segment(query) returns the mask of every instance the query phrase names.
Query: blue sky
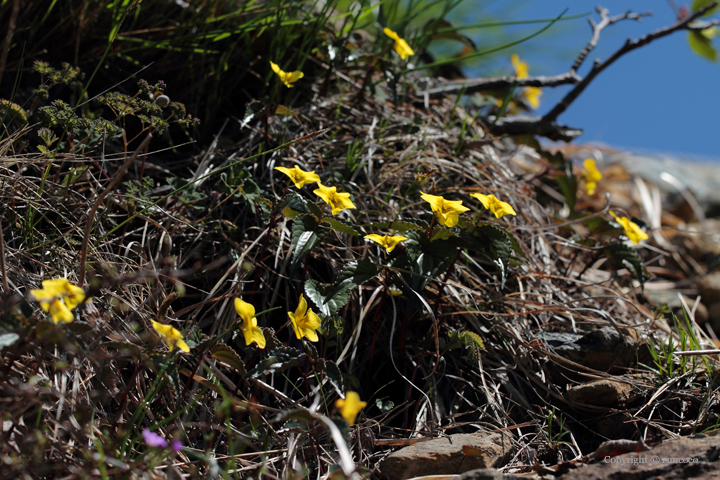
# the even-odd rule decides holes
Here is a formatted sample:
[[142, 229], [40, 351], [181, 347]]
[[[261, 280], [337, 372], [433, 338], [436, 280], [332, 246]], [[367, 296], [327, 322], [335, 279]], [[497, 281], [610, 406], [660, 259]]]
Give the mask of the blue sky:
[[[583, 143], [597, 141], [616, 146], [692, 154], [720, 158], [720, 65], [699, 57], [689, 49], [686, 32], [677, 32], [626, 55], [598, 76], [595, 80], [558, 120], [562, 123], [581, 128], [586, 132], [576, 141]], [[583, 76], [596, 58], [605, 59], [621, 46], [627, 38], [634, 38], [674, 22], [675, 14], [667, 1], [661, 0], [571, 0], [535, 0], [517, 1], [504, 0], [495, 3], [485, 11], [500, 19], [525, 19], [555, 17], [568, 7], [568, 14], [592, 12], [596, 19], [595, 6], [599, 1], [614, 16], [630, 9], [636, 12], [652, 11], [654, 15], [639, 22], [627, 20], [605, 29], [597, 48], [591, 53], [580, 72]], [[516, 49], [530, 66], [530, 74], [555, 74], [567, 71], [575, 56], [590, 39], [590, 28], [585, 18], [561, 23], [544, 34], [523, 44]], [[566, 93], [569, 86], [553, 89], [545, 89], [539, 113], [545, 113]], [[511, 29], [511, 35], [519, 37], [532, 31], [538, 26], [524, 26]], [[720, 36], [715, 44], [720, 46]], [[683, 2], [676, 0], [679, 7]]]

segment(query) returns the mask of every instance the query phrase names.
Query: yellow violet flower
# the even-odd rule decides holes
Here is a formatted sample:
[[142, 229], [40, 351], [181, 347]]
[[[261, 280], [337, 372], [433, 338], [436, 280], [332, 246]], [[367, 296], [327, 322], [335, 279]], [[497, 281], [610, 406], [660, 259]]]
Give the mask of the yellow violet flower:
[[440, 224], [449, 227], [453, 227], [458, 223], [459, 219], [458, 215], [471, 209], [462, 206], [462, 201], [454, 201], [446, 200], [441, 196], [436, 196], [424, 193], [421, 190], [421, 197], [431, 205], [431, 209], [435, 214]]
[[318, 182], [318, 189], [312, 191], [332, 207], [332, 215], [336, 215], [345, 209], [356, 209], [356, 207], [350, 199], [350, 193], [338, 193], [336, 187], [327, 187]]
[[77, 307], [85, 298], [85, 293], [83, 289], [77, 286], [72, 285], [66, 278], [57, 278], [59, 279], [46, 280], [42, 282], [43, 289], [34, 289], [29, 292], [40, 304], [41, 308], [46, 312], [50, 313], [54, 323], [63, 322], [69, 323], [74, 320], [74, 316], [70, 311]]
[[586, 190], [589, 195], [593, 195], [596, 189], [597, 184], [602, 178], [602, 174], [598, 170], [596, 166], [596, 162], [592, 159], [587, 159], [583, 161], [584, 168], [582, 172], [584, 182]]
[[349, 425], [354, 425], [358, 413], [368, 404], [360, 400], [359, 394], [353, 391], [348, 391], [346, 395], [345, 399], [338, 399], [334, 405], [340, 410], [341, 415]]
[[635, 223], [626, 217], [619, 217], [615, 215], [611, 210], [610, 213], [623, 228], [627, 237], [634, 243], [632, 244], [637, 244], [644, 240], [649, 238], [647, 234]]
[[[524, 97], [533, 109], [537, 109], [540, 104], [539, 98], [542, 93], [542, 89], [538, 87], [524, 87]], [[517, 78], [521, 79], [529, 77], [527, 63], [520, 60], [518, 54], [512, 54], [511, 59]]]
[[299, 339], [306, 337], [313, 342], [317, 342], [318, 338], [316, 330], [321, 326], [321, 320], [308, 306], [303, 294], [301, 294], [299, 300], [299, 304], [295, 312], [296, 313], [288, 312], [296, 337]]
[[382, 236], [375, 234], [369, 234], [363, 238], [369, 239], [379, 244], [386, 249], [388, 253], [392, 252], [397, 245], [402, 242], [408, 240], [408, 238], [403, 236], [390, 236], [386, 235]]
[[279, 171], [283, 173], [288, 176], [298, 189], [302, 188], [305, 184], [320, 183], [320, 178], [314, 171], [310, 172], [303, 171], [296, 164], [293, 169], [291, 169], [284, 167], [275, 167], [274, 169]]
[[300, 71], [286, 72], [280, 69], [278, 65], [271, 61], [270, 63], [272, 69], [280, 78], [280, 79], [287, 87], [291, 88], [295, 87], [291, 84], [304, 77], [304, 73]]
[[235, 298], [234, 303], [235, 309], [237, 313], [243, 320], [241, 327], [241, 329], [246, 341], [246, 345], [250, 345], [252, 342], [256, 342], [259, 348], [264, 349], [266, 345], [266, 340], [262, 331], [257, 325], [257, 319], [255, 316], [255, 307], [239, 298]]
[[493, 194], [485, 195], [477, 193], [474, 193], [469, 195], [480, 201], [486, 209], [491, 210], [498, 219], [504, 215], [516, 215], [516, 213], [510, 204], [499, 200]]
[[396, 41], [395, 42], [394, 49], [400, 56], [403, 60], [415, 54], [411, 47], [409, 46], [407, 42], [396, 33], [388, 28], [384, 28], [383, 32], [389, 37]]
[[171, 352], [175, 349], [176, 346], [185, 353], [190, 353], [190, 347], [185, 343], [181, 332], [170, 325], [167, 325], [151, 320], [154, 329], [163, 339], [167, 344]]

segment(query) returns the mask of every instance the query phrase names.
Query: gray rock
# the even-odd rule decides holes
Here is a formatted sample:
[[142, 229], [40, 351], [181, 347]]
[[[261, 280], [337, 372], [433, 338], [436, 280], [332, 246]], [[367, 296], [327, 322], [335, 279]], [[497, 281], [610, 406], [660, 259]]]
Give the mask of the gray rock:
[[598, 380], [570, 387], [564, 394], [564, 397], [572, 402], [581, 404], [597, 406], [607, 406], [616, 405], [627, 398], [632, 389], [630, 385], [620, 382], [608, 380]]
[[577, 334], [541, 332], [537, 335], [539, 340], [545, 341], [554, 352], [572, 361], [597, 370], [606, 372], [631, 366], [637, 357], [638, 345], [635, 339], [627, 335], [622, 335], [613, 328], [609, 327], [604, 327], [581, 336]]
[[[386, 475], [392, 480], [403, 480], [414, 477], [426, 475], [451, 474], [459, 474], [473, 470], [502, 466], [513, 452], [513, 447], [511, 439], [500, 433], [479, 432], [471, 434], [455, 434], [450, 436], [417, 443], [394, 452], [383, 460], [379, 467], [382, 475]], [[474, 453], [466, 455], [463, 446], [471, 447]]]

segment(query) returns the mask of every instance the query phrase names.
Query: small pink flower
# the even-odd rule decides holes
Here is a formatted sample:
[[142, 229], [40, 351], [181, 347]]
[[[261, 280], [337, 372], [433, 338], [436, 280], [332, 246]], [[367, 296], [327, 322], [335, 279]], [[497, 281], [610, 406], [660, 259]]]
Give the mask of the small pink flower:
[[168, 444], [166, 440], [160, 435], [149, 430], [146, 427], [143, 431], [143, 437], [147, 445], [151, 447], [163, 448], [167, 448]]
[[178, 439], [174, 439], [171, 443], [171, 449], [176, 453], [180, 451], [184, 446], [182, 442]]

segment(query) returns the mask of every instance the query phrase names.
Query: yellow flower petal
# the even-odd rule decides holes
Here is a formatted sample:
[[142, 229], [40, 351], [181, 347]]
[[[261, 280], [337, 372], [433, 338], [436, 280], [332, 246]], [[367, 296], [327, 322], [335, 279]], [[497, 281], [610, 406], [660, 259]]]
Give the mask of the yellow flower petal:
[[292, 169], [284, 167], [275, 167], [274, 169], [279, 171], [283, 173], [288, 176], [298, 189], [303, 187], [306, 184], [319, 183], [320, 179], [318, 175], [314, 172], [307, 172], [300, 169], [297, 165]]
[[308, 306], [303, 294], [300, 294], [299, 303], [295, 313], [287, 312], [297, 338], [301, 339], [304, 337], [313, 342], [317, 342], [319, 338], [318, 337], [316, 331], [321, 325], [321, 320]]
[[350, 193], [338, 192], [337, 191], [336, 187], [327, 187], [318, 182], [318, 189], [312, 191], [324, 201], [332, 207], [332, 215], [336, 215], [345, 209], [356, 209], [356, 207], [350, 199]]
[[66, 278], [59, 278], [57, 279], [45, 280], [42, 282], [43, 288], [30, 290], [30, 294], [40, 303], [41, 308], [45, 311], [50, 313], [53, 319], [54, 323], [63, 322], [72, 322], [74, 317], [71, 310], [77, 307], [85, 298], [85, 293], [83, 289], [77, 286], [72, 285]]
[[403, 236], [393, 236], [391, 237], [387, 235], [382, 236], [375, 234], [370, 234], [363, 237], [377, 243], [384, 247], [388, 253], [392, 252], [397, 245], [402, 242], [408, 240], [408, 238]]
[[[539, 87], [525, 87], [523, 91], [523, 95], [528, 104], [534, 109], [538, 108], [540, 104], [539, 98], [542, 94], [542, 89]], [[529, 72], [527, 63], [520, 60], [517, 54], [512, 54], [511, 61], [515, 70], [515, 73], [518, 79], [523, 79], [529, 77]]]
[[51, 315], [54, 323], [56, 324], [60, 322], [70, 323], [74, 320], [74, 316], [68, 307], [59, 299], [56, 299], [49, 303], [49, 312]]
[[394, 49], [400, 56], [403, 60], [415, 54], [411, 47], [409, 46], [407, 42], [396, 33], [388, 28], [384, 28], [383, 32], [389, 37], [396, 41], [395, 42]]
[[278, 65], [271, 61], [270, 60], [271, 67], [274, 72], [279, 76], [281, 81], [288, 87], [291, 88], [294, 86], [291, 84], [304, 77], [303, 72], [299, 71], [290, 72], [286, 72], [280, 69]]
[[255, 307], [239, 298], [235, 298], [234, 303], [236, 311], [242, 320], [241, 330], [246, 340], [246, 345], [250, 345], [252, 342], [256, 342], [259, 348], [263, 349], [266, 345], [266, 340], [262, 331], [257, 325], [257, 319], [255, 316]]
[[485, 195], [477, 193], [470, 194], [470, 196], [479, 200], [485, 208], [493, 212], [497, 219], [505, 215], [516, 215], [516, 213], [510, 204], [499, 200], [493, 194]]
[[584, 168], [582, 172], [582, 177], [585, 184], [585, 187], [589, 195], [593, 195], [595, 191], [598, 182], [602, 179], [602, 175], [599, 171], [596, 166], [596, 162], [592, 159], [586, 159], [583, 164]]
[[153, 328], [163, 339], [167, 343], [168, 347], [171, 352], [177, 347], [186, 353], [190, 352], [189, 346], [185, 343], [181, 332], [170, 325], [167, 325], [151, 320]]
[[632, 244], [637, 244], [644, 240], [649, 238], [647, 234], [635, 223], [626, 217], [619, 217], [611, 211], [609, 212], [623, 228], [627, 237], [634, 243]]
[[346, 395], [345, 399], [338, 399], [334, 405], [340, 410], [341, 415], [349, 425], [353, 425], [359, 412], [368, 404], [360, 400], [360, 395], [353, 391], [348, 391]]
[[459, 214], [470, 210], [469, 208], [462, 206], [462, 201], [454, 201], [446, 200], [441, 196], [436, 196], [420, 192], [422, 198], [430, 204], [432, 210], [435, 214], [440, 224], [449, 227], [454, 227], [459, 221]]

